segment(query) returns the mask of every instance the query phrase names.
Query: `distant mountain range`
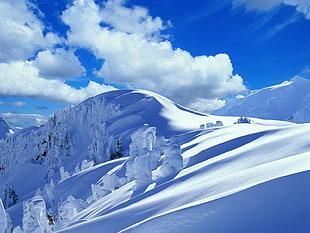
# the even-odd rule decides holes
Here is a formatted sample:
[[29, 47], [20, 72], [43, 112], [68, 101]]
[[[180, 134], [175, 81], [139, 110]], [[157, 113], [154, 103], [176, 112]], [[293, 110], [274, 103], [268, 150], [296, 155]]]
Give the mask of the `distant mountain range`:
[[310, 122], [310, 80], [305, 78], [295, 77], [294, 78], [281, 84], [261, 89], [261, 90], [252, 91], [249, 95], [228, 101], [223, 108], [222, 108], [211, 113], [215, 115], [238, 116], [256, 117], [257, 118], [289, 121], [297, 123], [303, 123]]

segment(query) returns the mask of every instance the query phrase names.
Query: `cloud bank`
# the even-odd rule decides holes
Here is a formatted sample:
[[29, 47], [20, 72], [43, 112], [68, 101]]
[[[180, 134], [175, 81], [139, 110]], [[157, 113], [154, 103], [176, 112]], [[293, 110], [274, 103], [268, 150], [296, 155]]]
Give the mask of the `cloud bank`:
[[[62, 103], [77, 103], [87, 98], [103, 92], [115, 89], [111, 86], [90, 82], [87, 87], [79, 89], [73, 87], [65, 84], [64, 80], [69, 80], [75, 77], [83, 76], [86, 70], [75, 55], [72, 49], [61, 48], [66, 41], [53, 32], [49, 32], [48, 29], [39, 18], [44, 16], [36, 6], [25, 0], [4, 0], [0, 2], [0, 95], [7, 95], [37, 98]], [[34, 13], [33, 8], [39, 13]]]
[[171, 21], [165, 21], [158, 17], [152, 17], [147, 8], [136, 6], [128, 6], [126, 0], [108, 0], [99, 5], [93, 0], [74, 0], [61, 15], [61, 19], [69, 28], [66, 35], [60, 36], [43, 24], [44, 14], [27, 0], [1, 0], [0, 5], [0, 95], [7, 95], [29, 97], [64, 103], [77, 103], [88, 97], [107, 91], [116, 89], [109, 85], [102, 85], [91, 81], [86, 87], [78, 89], [65, 83], [75, 77], [82, 77], [87, 73], [85, 68], [75, 53], [76, 49], [87, 49], [98, 59], [104, 61], [100, 68], [92, 74], [103, 78], [105, 82], [118, 85], [124, 85], [130, 88], [139, 88], [154, 91], [164, 95], [183, 105], [204, 111], [210, 111], [223, 105], [222, 97], [240, 92], [246, 89], [240, 76], [233, 73], [233, 66], [228, 54], [192, 56], [188, 51], [173, 47], [165, 30], [172, 26]]

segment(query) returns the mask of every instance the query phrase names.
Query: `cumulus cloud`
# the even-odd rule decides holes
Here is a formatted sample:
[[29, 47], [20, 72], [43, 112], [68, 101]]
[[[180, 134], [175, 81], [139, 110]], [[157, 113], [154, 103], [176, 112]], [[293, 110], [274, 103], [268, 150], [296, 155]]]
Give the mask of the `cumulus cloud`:
[[244, 5], [248, 10], [268, 11], [280, 5], [280, 4], [284, 4], [292, 6], [295, 6], [297, 11], [303, 13], [307, 19], [310, 19], [310, 1], [308, 0], [234, 0], [233, 3], [236, 6]]
[[66, 80], [81, 76], [85, 73], [85, 68], [81, 64], [77, 58], [72, 51], [68, 51], [62, 48], [59, 48], [53, 51], [49, 49], [39, 52], [34, 62], [37, 67], [39, 68], [41, 76], [48, 79], [61, 79]]
[[94, 82], [90, 82], [88, 86], [84, 88], [78, 90], [58, 80], [50, 80], [40, 77], [38, 68], [34, 66], [32, 62], [28, 61], [15, 61], [8, 63], [0, 63], [0, 95], [21, 96], [28, 97], [39, 98], [51, 101], [66, 103], [77, 103], [87, 98], [108, 90], [113, 90], [114, 88], [110, 86], [102, 85]]
[[[148, 89], [163, 94], [184, 105], [189, 106], [200, 107], [196, 103], [210, 102], [213, 100], [218, 103], [217, 99], [246, 89], [240, 76], [233, 74], [233, 68], [229, 56], [225, 54], [220, 54], [213, 56], [200, 56], [194, 57], [187, 51], [180, 49], [173, 49], [170, 41], [151, 40], [144, 36], [134, 33], [136, 30], [126, 28], [121, 30], [112, 29], [102, 26], [102, 22], [108, 23], [104, 16], [106, 9], [102, 9], [93, 1], [76, 0], [72, 6], [63, 12], [62, 19], [70, 28], [68, 35], [68, 39], [71, 45], [83, 47], [87, 48], [94, 53], [97, 58], [104, 59], [105, 62], [97, 74], [109, 82], [124, 84], [130, 87]], [[121, 5], [122, 1], [110, 1], [107, 3], [117, 4], [117, 7], [127, 12], [124, 6]], [[150, 32], [161, 29], [161, 27], [155, 26]], [[116, 25], [112, 18], [110, 24]], [[143, 13], [144, 18], [147, 18], [147, 13]], [[119, 29], [122, 26], [114, 26]]]
[[39, 49], [53, 46], [55, 44], [61, 42], [61, 39], [53, 33], [49, 33], [43, 34], [44, 26], [33, 13], [29, 8], [29, 4], [23, 0], [1, 0], [0, 3], [0, 62], [6, 62], [14, 60], [23, 59], [27, 59], [31, 56]]
[[158, 17], [153, 18], [149, 14], [148, 10], [145, 8], [137, 6], [130, 8], [125, 7], [125, 0], [109, 0], [104, 4], [104, 8], [100, 12], [100, 17], [103, 22], [110, 25], [116, 30], [128, 33], [133, 33], [141, 35], [148, 35], [150, 36], [158, 34], [160, 31], [171, 25], [170, 21], [164, 22]]

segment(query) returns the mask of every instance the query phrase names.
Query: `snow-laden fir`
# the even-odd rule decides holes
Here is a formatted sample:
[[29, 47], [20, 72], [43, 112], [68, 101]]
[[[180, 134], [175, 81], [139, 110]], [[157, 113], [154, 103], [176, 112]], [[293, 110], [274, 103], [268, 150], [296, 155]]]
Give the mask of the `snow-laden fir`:
[[252, 91], [249, 95], [233, 99], [227, 102], [223, 108], [214, 111], [213, 114], [217, 115], [234, 116], [245, 116], [265, 119], [284, 120], [299, 123], [310, 123], [310, 80], [308, 79], [296, 76], [289, 81], [286, 81], [281, 84], [261, 89], [261, 90]]
[[310, 145], [309, 140], [310, 124], [295, 124], [288, 122], [250, 118], [225, 117], [201, 114], [182, 107], [159, 95], [145, 91], [120, 90], [105, 93], [89, 99], [76, 106], [72, 106], [56, 112], [44, 126], [22, 129], [0, 140], [0, 187], [2, 191], [0, 205], [0, 233], [85, 232], [99, 233], [106, 232], [209, 232], [215, 233], [240, 232], [296, 232], [303, 233], [310, 232]]

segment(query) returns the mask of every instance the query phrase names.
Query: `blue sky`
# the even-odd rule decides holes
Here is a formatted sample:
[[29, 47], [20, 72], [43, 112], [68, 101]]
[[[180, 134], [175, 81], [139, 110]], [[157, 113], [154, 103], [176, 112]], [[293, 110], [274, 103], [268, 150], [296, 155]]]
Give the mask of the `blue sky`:
[[138, 88], [151, 90], [164, 95], [181, 104], [200, 111], [209, 112], [224, 105], [226, 96], [233, 96], [248, 90], [258, 89], [283, 82], [297, 75], [310, 78], [310, 0], [196, 0], [186, 1], [168, 0], [164, 1], [146, 0], [86, 0], [1, 0], [0, 5], [0, 112], [3, 117], [12, 119], [18, 117], [48, 115], [68, 104], [75, 104], [87, 98], [105, 91], [122, 88]]

